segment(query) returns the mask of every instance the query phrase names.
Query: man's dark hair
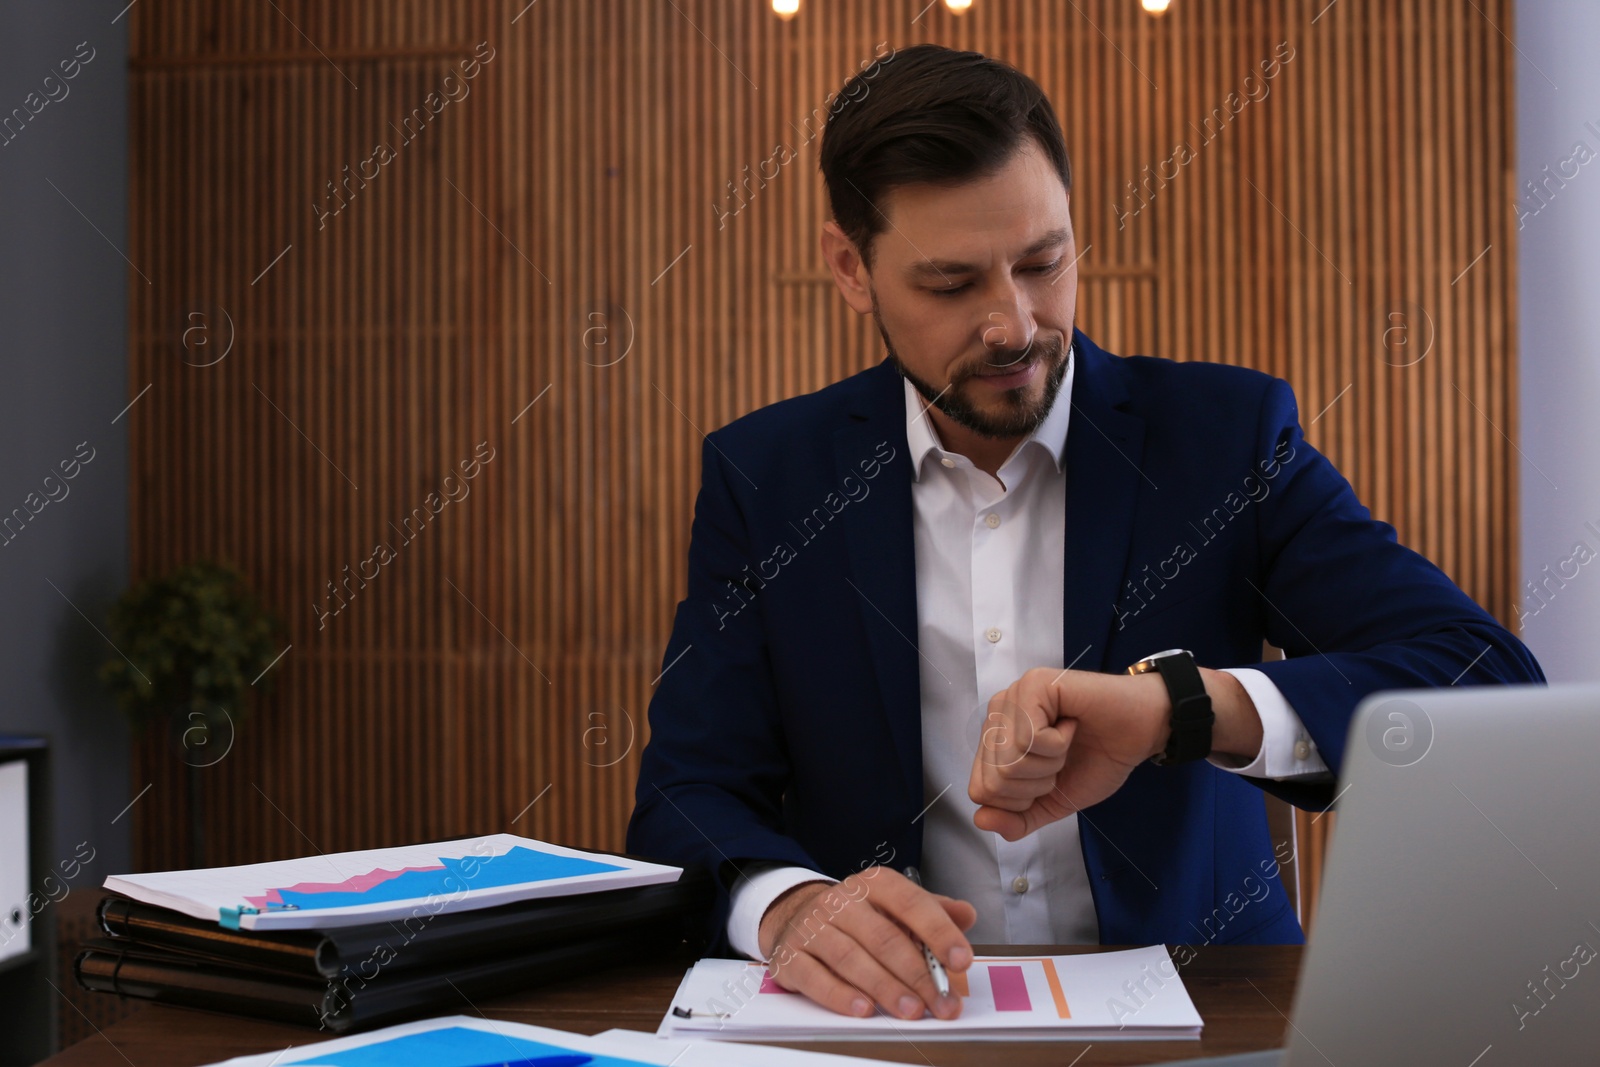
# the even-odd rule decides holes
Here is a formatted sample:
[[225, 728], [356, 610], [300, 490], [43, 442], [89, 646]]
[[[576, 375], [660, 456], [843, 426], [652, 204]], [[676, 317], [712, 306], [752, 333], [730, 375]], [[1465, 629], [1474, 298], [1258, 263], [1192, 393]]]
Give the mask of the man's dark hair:
[[888, 227], [880, 206], [886, 193], [899, 186], [922, 183], [953, 186], [990, 176], [1003, 168], [1031, 133], [1055, 167], [1067, 192], [1071, 189], [1070, 166], [1062, 132], [1050, 102], [1035, 81], [1012, 66], [976, 52], [923, 44], [897, 51], [855, 75], [839, 93], [821, 139], [820, 164], [834, 221], [855, 245], [869, 270], [873, 239]]

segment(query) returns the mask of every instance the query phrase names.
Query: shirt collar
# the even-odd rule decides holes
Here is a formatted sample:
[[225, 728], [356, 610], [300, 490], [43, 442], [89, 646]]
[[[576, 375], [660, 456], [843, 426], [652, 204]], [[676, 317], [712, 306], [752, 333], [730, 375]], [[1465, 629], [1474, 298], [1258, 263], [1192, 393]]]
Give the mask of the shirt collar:
[[[1071, 396], [1076, 364], [1073, 349], [1069, 347], [1067, 369], [1055, 400], [1045, 419], [1028, 438], [1019, 444], [1018, 450], [1033, 444], [1044, 448], [1052, 458], [1058, 472], [1063, 470], [1065, 441], [1071, 410]], [[902, 376], [906, 413], [908, 446], [913, 468], [913, 480], [919, 482], [923, 463], [929, 454], [950, 455], [943, 447], [931, 418], [924, 412], [928, 405], [912, 383]]]

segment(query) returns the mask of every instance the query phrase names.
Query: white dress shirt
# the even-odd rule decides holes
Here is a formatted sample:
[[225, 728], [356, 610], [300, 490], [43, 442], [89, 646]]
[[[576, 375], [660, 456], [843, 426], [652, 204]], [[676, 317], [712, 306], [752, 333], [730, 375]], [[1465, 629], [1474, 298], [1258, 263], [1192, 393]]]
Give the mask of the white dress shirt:
[[[912, 464], [924, 794], [922, 880], [929, 890], [973, 903], [979, 918], [967, 936], [975, 943], [1081, 944], [1098, 942], [1098, 923], [1079, 840], [1078, 817], [1069, 815], [1014, 843], [976, 828], [967, 787], [990, 698], [1034, 667], [1073, 667], [1062, 661], [1064, 621], [1065, 483], [1063, 460], [1076, 359], [1071, 360], [1056, 400], [1042, 425], [1013, 451], [994, 478], [964, 456], [945, 450], [919, 393], [904, 381], [907, 435]], [[1215, 755], [1209, 761], [1227, 771], [1265, 778], [1292, 778], [1328, 772], [1302, 724], [1272, 681], [1258, 670], [1230, 669], [1254, 702], [1263, 726], [1263, 745], [1253, 760]], [[835, 880], [804, 868], [783, 865], [756, 873], [734, 887], [727, 934], [734, 949], [757, 960], [759, 920], [774, 900], [796, 884]]]

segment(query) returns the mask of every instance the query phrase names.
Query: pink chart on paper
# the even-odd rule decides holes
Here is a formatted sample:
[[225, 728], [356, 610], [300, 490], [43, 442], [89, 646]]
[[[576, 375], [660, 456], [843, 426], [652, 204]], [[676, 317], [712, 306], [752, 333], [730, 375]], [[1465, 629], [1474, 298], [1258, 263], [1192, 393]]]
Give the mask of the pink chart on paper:
[[538, 851], [519, 845], [498, 856], [439, 857], [437, 863], [394, 870], [378, 868], [337, 882], [323, 883], [303, 882], [287, 887], [269, 888], [259, 894], [244, 897], [249, 904], [261, 910], [290, 908], [298, 910], [328, 909], [398, 901], [417, 900], [475, 890], [510, 887], [624, 870], [621, 866], [585, 858]]

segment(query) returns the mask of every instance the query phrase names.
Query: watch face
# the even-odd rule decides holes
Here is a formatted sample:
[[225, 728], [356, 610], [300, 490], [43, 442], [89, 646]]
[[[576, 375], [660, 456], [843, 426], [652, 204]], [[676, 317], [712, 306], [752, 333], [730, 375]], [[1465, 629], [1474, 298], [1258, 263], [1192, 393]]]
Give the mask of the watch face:
[[1149, 673], [1157, 670], [1157, 661], [1164, 658], [1179, 655], [1193, 656], [1189, 650], [1183, 649], [1169, 649], [1146, 656], [1128, 668], [1128, 673], [1135, 674]]

